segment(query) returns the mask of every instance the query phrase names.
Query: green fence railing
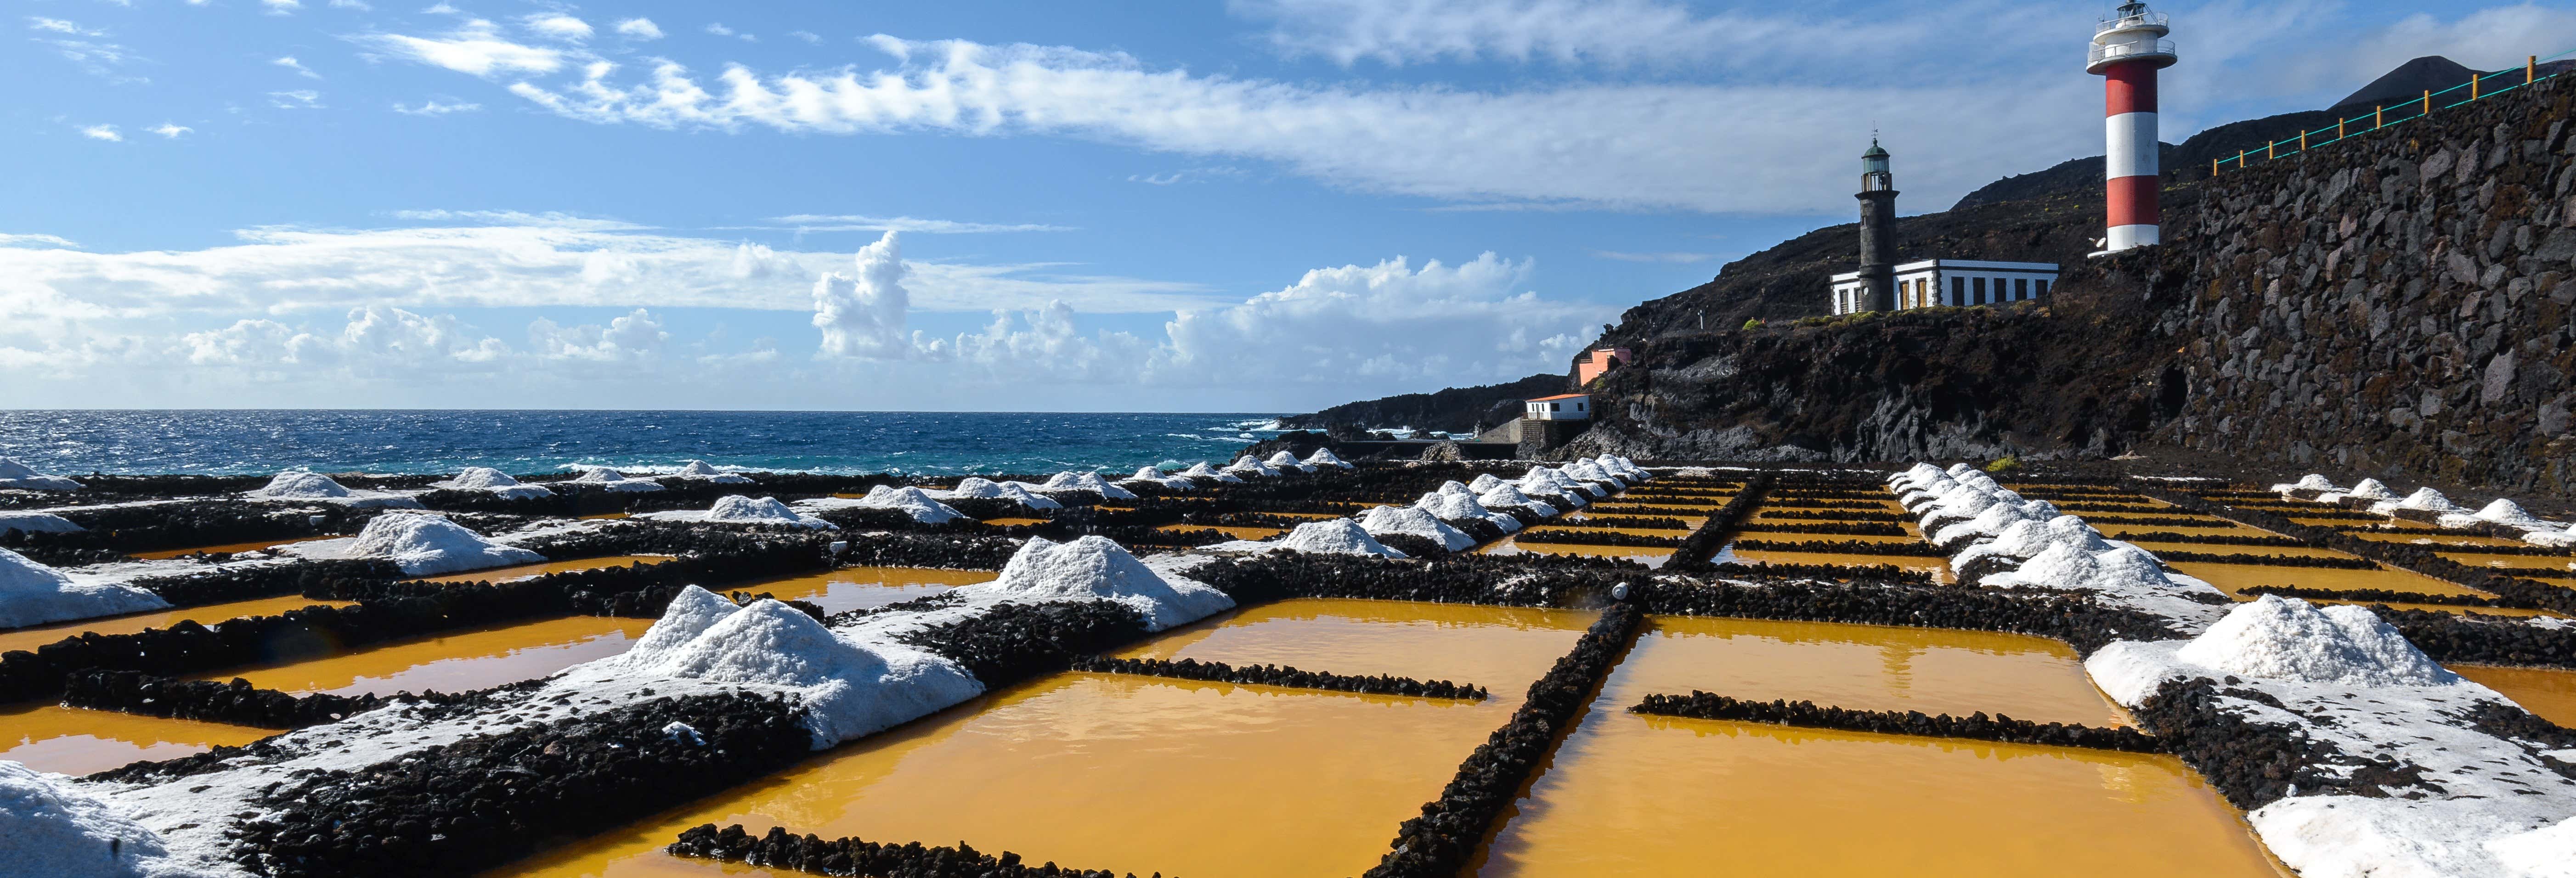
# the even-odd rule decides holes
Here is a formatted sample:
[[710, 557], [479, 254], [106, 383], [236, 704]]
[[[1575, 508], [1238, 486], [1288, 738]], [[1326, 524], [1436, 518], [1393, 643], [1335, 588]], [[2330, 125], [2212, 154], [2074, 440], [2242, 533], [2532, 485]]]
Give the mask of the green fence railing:
[[2529, 56], [2522, 71], [2507, 70], [2473, 75], [2466, 82], [2438, 91], [2426, 90], [2421, 98], [2397, 104], [2376, 106], [2370, 113], [2351, 118], [2339, 118], [2333, 126], [2299, 133], [2296, 137], [2272, 141], [2263, 148], [2244, 150], [2238, 156], [2212, 158], [2210, 170], [2213, 177], [2225, 169], [2246, 169], [2255, 160], [2268, 162], [2288, 158], [2350, 138], [2425, 118], [2440, 110], [2450, 109], [2526, 87], [2563, 74], [2538, 75], [2537, 68], [2542, 63], [2576, 55], [2576, 49], [2547, 57]]

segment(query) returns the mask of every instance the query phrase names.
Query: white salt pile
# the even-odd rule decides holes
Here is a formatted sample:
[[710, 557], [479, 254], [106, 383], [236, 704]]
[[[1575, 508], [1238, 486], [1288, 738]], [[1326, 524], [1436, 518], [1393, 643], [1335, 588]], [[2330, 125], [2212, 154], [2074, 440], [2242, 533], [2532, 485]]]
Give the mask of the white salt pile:
[[2400, 510], [2444, 513], [2469, 511], [2451, 502], [2441, 492], [2426, 486], [2401, 500], [2372, 503], [2371, 511], [2378, 514], [2391, 514]]
[[2181, 661], [2222, 672], [2248, 676], [2350, 686], [2434, 686], [2455, 683], [2461, 678], [2429, 659], [2393, 627], [2362, 606], [2338, 605], [2321, 609], [2304, 601], [2269, 595], [2240, 605], [2174, 654]]
[[1470, 489], [1481, 495], [1492, 490], [1497, 487], [1509, 484], [1489, 473], [1479, 473], [1468, 485]]
[[168, 602], [148, 590], [115, 583], [77, 583], [62, 572], [6, 549], [0, 549], [0, 629], [169, 608]]
[[1425, 538], [1453, 552], [1473, 547], [1476, 541], [1471, 536], [1444, 523], [1427, 511], [1411, 507], [1378, 506], [1366, 511], [1358, 520], [1364, 530], [1374, 536], [1393, 534], [1408, 534]]
[[2336, 503], [2348, 498], [2378, 501], [2399, 499], [2399, 495], [2395, 494], [2389, 487], [2375, 478], [2364, 478], [2347, 491], [2326, 493], [2318, 498], [2319, 502]]
[[1997, 502], [1967, 521], [1955, 523], [1942, 528], [1933, 535], [1932, 542], [1937, 545], [1948, 546], [1956, 540], [1996, 536], [2014, 525], [2026, 522], [2046, 522], [2059, 516], [2059, 511], [2045, 500], [2032, 500], [2019, 504]]
[[586, 468], [582, 475], [570, 480], [566, 484], [598, 487], [605, 490], [620, 492], [647, 492], [663, 490], [663, 486], [651, 479], [629, 477], [613, 469], [602, 467]]
[[1195, 490], [1196, 484], [1187, 478], [1166, 475], [1160, 468], [1148, 465], [1138, 468], [1133, 475], [1121, 482], [1128, 483], [1150, 483], [1168, 490], [1184, 491]]
[[2282, 483], [2270, 485], [2272, 491], [2285, 494], [2298, 491], [2343, 492], [2347, 490], [2334, 484], [2321, 474], [2310, 473], [2294, 483]]
[[1624, 456], [1603, 455], [1595, 458], [1593, 462], [1612, 474], [1621, 476], [1633, 484], [1647, 480], [1652, 475]]
[[2560, 525], [2538, 518], [2510, 499], [2499, 498], [2474, 513], [2446, 513], [2440, 516], [2440, 524], [2447, 527], [2470, 527], [2480, 523], [2494, 524], [2526, 530], [2559, 529]]
[[1996, 588], [2091, 592], [2105, 603], [2146, 612], [2193, 629], [2216, 618], [2228, 595], [2203, 581], [2165, 572], [2155, 556], [2129, 544], [2107, 541], [2078, 517], [2062, 515], [2046, 501], [2025, 500], [1981, 472], [1957, 468], [1945, 473], [1921, 464], [1889, 480], [1889, 487], [1900, 492], [1900, 503], [1918, 514], [1937, 545], [1951, 548], [1953, 569], [1965, 569], [1971, 561], [1992, 557], [2027, 559], [2016, 568], [1986, 576], [1981, 584]]
[[1559, 512], [1553, 505], [1529, 497], [1513, 484], [1497, 480], [1496, 485], [1481, 492], [1478, 497], [1479, 504], [1489, 509], [1518, 508], [1528, 511], [1542, 518], [1554, 518]]
[[31, 878], [141, 878], [145, 876], [198, 874], [168, 862], [163, 839], [75, 786], [71, 777], [37, 772], [17, 762], [0, 761], [0, 873]]
[[2069, 544], [2081, 551], [2099, 553], [2112, 547], [2100, 533], [2076, 516], [2060, 515], [2045, 521], [2020, 521], [2008, 527], [1993, 539], [1974, 544], [1954, 555], [1953, 567], [1965, 567], [1983, 557], [2000, 557], [2021, 560], [2033, 557], [2056, 545]]
[[807, 508], [834, 508], [845, 507], [902, 510], [915, 520], [924, 523], [938, 524], [968, 517], [953, 508], [941, 503], [920, 488], [877, 485], [864, 498], [853, 500], [842, 498], [825, 498], [803, 501], [796, 505]]
[[52, 513], [0, 511], [0, 536], [14, 531], [29, 533], [65, 533], [80, 532], [85, 530], [74, 522]]
[[1334, 467], [1344, 469], [1354, 469], [1354, 465], [1339, 458], [1328, 448], [1319, 448], [1303, 461], [1309, 468]]
[[1579, 459], [1560, 468], [1561, 472], [1574, 479], [1615, 488], [1625, 486], [1625, 481], [1589, 460]]
[[1516, 485], [1524, 493], [1554, 495], [1565, 498], [1576, 507], [1589, 505], [1589, 496], [1599, 496], [1594, 491], [1554, 469], [1534, 466], [1529, 468]]
[[1486, 521], [1508, 533], [1522, 529], [1519, 520], [1509, 515], [1494, 511], [1482, 505], [1477, 496], [1463, 484], [1450, 480], [1438, 490], [1424, 494], [1414, 504], [1415, 508], [1421, 509], [1446, 522], [1460, 522], [1472, 520]]
[[1228, 473], [1265, 476], [1277, 476], [1281, 474], [1277, 469], [1265, 464], [1249, 455], [1243, 455], [1223, 470]]
[[79, 490], [83, 485], [69, 478], [41, 474], [14, 459], [0, 458], [0, 489], [41, 490]]
[[418, 501], [399, 493], [351, 489], [322, 474], [299, 470], [279, 472], [266, 486], [246, 493], [244, 497], [260, 500], [323, 502], [360, 508], [420, 508]]
[[1061, 503], [1051, 498], [1033, 493], [1020, 482], [996, 482], [979, 477], [967, 477], [951, 490], [930, 496], [954, 499], [1001, 499], [1014, 501], [1031, 510], [1053, 510], [1063, 508]]
[[806, 723], [814, 733], [816, 749], [892, 727], [981, 694], [984, 686], [954, 662], [929, 653], [885, 644], [864, 645], [841, 639], [814, 618], [775, 600], [761, 600], [741, 608], [696, 586], [688, 586], [631, 649], [613, 662], [628, 678], [682, 679], [795, 688], [808, 713]]
[[723, 472], [704, 460], [691, 459], [685, 462], [673, 475], [678, 478], [700, 480], [716, 484], [751, 484], [754, 480], [740, 474]]
[[1000, 600], [1016, 602], [1114, 601], [1135, 609], [1146, 617], [1153, 631], [1197, 620], [1235, 606], [1233, 600], [1214, 587], [1184, 578], [1168, 578], [1155, 572], [1117, 543], [1100, 536], [1084, 536], [1062, 544], [1032, 536], [1011, 558], [996, 581], [960, 587], [955, 591], [971, 600]]
[[1068, 491], [1087, 491], [1101, 494], [1106, 500], [1137, 500], [1137, 495], [1109, 483], [1102, 479], [1096, 471], [1065, 471], [1053, 475], [1042, 487], [1047, 490]]
[[485, 491], [506, 499], [530, 499], [554, 496], [552, 491], [540, 485], [528, 485], [497, 469], [485, 467], [466, 467], [457, 476], [444, 481], [433, 483], [432, 487], [453, 490], [466, 490]]
[[2576, 878], [2576, 816], [2545, 827], [2488, 841], [2484, 845], [2489, 852], [2518, 878]]
[[1300, 460], [1291, 453], [1285, 450], [1281, 450], [1265, 460], [1265, 464], [1280, 470], [1294, 469], [1303, 472], [1314, 472], [1317, 468]]
[[1406, 553], [1384, 545], [1371, 536], [1355, 521], [1348, 519], [1331, 519], [1301, 524], [1284, 536], [1268, 541], [1238, 540], [1201, 547], [1206, 551], [1256, 553], [1284, 550], [1331, 554], [1362, 554], [1405, 559]]
[[773, 498], [754, 499], [743, 495], [729, 495], [718, 499], [707, 511], [685, 510], [651, 513], [635, 516], [639, 518], [724, 524], [780, 525], [812, 529], [838, 529], [837, 525], [818, 517], [798, 513], [786, 504]]
[[290, 544], [278, 547], [278, 551], [311, 558], [378, 559], [392, 561], [407, 575], [429, 575], [453, 573], [501, 566], [543, 562], [546, 558], [530, 550], [498, 544], [438, 514], [419, 512], [390, 512], [371, 519], [356, 537]]
[[1213, 468], [1205, 461], [1200, 461], [1176, 474], [1181, 477], [1195, 479], [1205, 479], [1238, 484], [1242, 479], [1234, 475]]

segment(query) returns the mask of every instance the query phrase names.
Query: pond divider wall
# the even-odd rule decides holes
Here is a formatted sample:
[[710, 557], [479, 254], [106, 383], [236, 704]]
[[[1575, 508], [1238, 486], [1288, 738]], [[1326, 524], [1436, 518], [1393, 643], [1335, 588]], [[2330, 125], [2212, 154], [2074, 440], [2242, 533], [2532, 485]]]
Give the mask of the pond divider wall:
[[1424, 681], [1391, 675], [1357, 676], [1302, 670], [1287, 666], [1267, 665], [1233, 666], [1217, 662], [1201, 662], [1187, 658], [1177, 661], [1090, 656], [1074, 659], [1071, 671], [1157, 676], [1198, 681], [1264, 685], [1366, 694], [1378, 694], [1422, 698], [1485, 700], [1490, 694], [1482, 686], [1457, 684], [1446, 680]]
[[1971, 716], [1927, 715], [1917, 711], [1873, 711], [1818, 706], [1808, 701], [1748, 701], [1694, 690], [1689, 696], [1650, 694], [1629, 709], [1631, 713], [1769, 724], [1881, 734], [1970, 739], [2010, 743], [2151, 753], [2164, 752], [2159, 741], [2134, 729], [2098, 727], [2055, 722], [2039, 723], [1977, 712]]

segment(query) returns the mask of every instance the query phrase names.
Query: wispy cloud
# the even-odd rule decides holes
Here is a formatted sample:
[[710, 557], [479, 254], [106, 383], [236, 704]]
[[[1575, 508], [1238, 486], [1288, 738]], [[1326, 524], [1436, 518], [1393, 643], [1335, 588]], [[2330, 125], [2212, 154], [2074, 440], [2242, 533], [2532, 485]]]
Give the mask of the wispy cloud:
[[148, 130], [169, 139], [174, 139], [184, 134], [192, 133], [195, 129], [185, 126], [181, 126], [174, 123], [165, 123]]
[[575, 41], [585, 40], [592, 36], [594, 31], [591, 25], [580, 19], [563, 13], [546, 13], [528, 16], [524, 21], [529, 30], [550, 38]]
[[768, 228], [791, 228], [803, 232], [898, 232], [940, 234], [1020, 232], [1061, 232], [1076, 231], [1071, 227], [1041, 224], [997, 224], [903, 217], [874, 217], [858, 215], [823, 215], [802, 214], [771, 218], [772, 222], [782, 225]]
[[435, 100], [426, 100], [416, 107], [407, 107], [400, 103], [393, 104], [392, 109], [399, 113], [421, 116], [438, 116], [463, 112], [474, 112], [482, 109], [481, 104], [466, 102], [442, 102]]
[[565, 67], [566, 55], [562, 50], [518, 44], [499, 35], [496, 25], [478, 18], [447, 34], [431, 37], [420, 37], [397, 34], [370, 34], [350, 38], [356, 42], [393, 55], [479, 77], [514, 74], [547, 74]]
[[651, 19], [638, 17], [619, 21], [615, 27], [616, 32], [623, 36], [639, 40], [658, 40], [666, 35]]
[[1159, 186], [1166, 186], [1184, 183], [1200, 183], [1215, 179], [1240, 177], [1245, 174], [1244, 170], [1231, 166], [1211, 166], [1166, 172], [1132, 175], [1127, 176], [1127, 181]]
[[1686, 264], [1702, 262], [1715, 258], [1715, 254], [1691, 252], [1626, 252], [1594, 249], [1587, 251], [1595, 257], [1619, 261], [1646, 263]]
[[285, 15], [301, 9], [302, 5], [300, 0], [260, 0], [268, 13], [274, 15]]
[[77, 247], [75, 242], [57, 236], [44, 234], [20, 234], [0, 233], [0, 246], [32, 246]]
[[739, 32], [720, 23], [711, 22], [704, 27], [705, 32], [712, 35], [735, 37], [744, 41], [757, 42], [757, 37], [752, 34]]
[[36, 16], [29, 16], [29, 28], [33, 30], [51, 32], [76, 36], [99, 37], [106, 35], [104, 30], [84, 28], [77, 24], [67, 20]]
[[306, 78], [321, 79], [320, 75], [306, 67], [296, 58], [292, 56], [285, 56], [270, 61], [272, 65], [289, 69]]
[[808, 31], [800, 30], [789, 32], [789, 35], [813, 45], [820, 45], [823, 41], [820, 35]]
[[89, 138], [98, 140], [121, 143], [124, 139], [115, 126], [107, 124], [100, 124], [80, 128], [80, 133]]
[[274, 107], [284, 109], [317, 109], [325, 107], [319, 101], [321, 94], [315, 90], [308, 90], [269, 91], [270, 104]]

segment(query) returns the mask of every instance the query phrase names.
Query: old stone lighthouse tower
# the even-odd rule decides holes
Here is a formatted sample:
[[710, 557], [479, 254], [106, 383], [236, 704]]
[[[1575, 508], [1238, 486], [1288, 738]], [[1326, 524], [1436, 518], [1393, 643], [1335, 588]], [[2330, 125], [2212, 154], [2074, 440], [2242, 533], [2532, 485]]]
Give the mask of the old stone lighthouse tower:
[[1895, 283], [1894, 203], [1898, 192], [1893, 188], [1889, 153], [1873, 138], [1872, 145], [1862, 156], [1863, 173], [1861, 191], [1855, 196], [1860, 202], [1859, 279], [1862, 283], [1861, 300], [1853, 310], [1886, 311], [1896, 310]]

